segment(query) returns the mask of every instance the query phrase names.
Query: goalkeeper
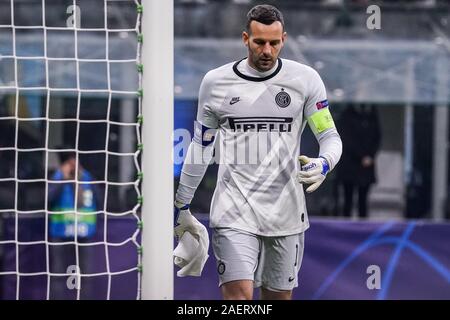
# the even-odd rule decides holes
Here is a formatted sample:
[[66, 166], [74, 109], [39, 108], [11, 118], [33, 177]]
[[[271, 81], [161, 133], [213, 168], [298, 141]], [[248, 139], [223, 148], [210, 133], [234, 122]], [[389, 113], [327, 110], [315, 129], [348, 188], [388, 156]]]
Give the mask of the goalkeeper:
[[[222, 294], [225, 299], [253, 299], [253, 287], [261, 288], [261, 299], [291, 299], [292, 291], [298, 284], [297, 276], [302, 260], [304, 245], [304, 234], [309, 225], [303, 190], [305, 184], [307, 192], [312, 192], [318, 188], [338, 162], [342, 152], [342, 143], [330, 113], [324, 85], [318, 73], [308, 66], [278, 57], [286, 39], [282, 14], [275, 7], [268, 5], [258, 5], [250, 10], [247, 16], [247, 25], [242, 37], [248, 51], [247, 58], [223, 66], [206, 73], [200, 88], [197, 118], [194, 138], [188, 150], [175, 200], [176, 211], [179, 215], [175, 232], [179, 238], [187, 230], [205, 245], [208, 236], [204, 228], [189, 212], [189, 205], [212, 157], [215, 144], [216, 154], [220, 153], [220, 164], [215, 192], [211, 203], [210, 224], [213, 230], [212, 241]], [[306, 123], [310, 126], [320, 146], [319, 156], [300, 155], [301, 135]]]

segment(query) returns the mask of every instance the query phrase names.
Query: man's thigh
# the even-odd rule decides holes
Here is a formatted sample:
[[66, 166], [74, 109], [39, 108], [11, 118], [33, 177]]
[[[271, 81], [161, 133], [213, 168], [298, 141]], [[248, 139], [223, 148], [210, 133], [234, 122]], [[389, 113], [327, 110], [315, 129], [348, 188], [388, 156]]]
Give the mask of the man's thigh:
[[275, 292], [289, 291], [298, 286], [298, 274], [302, 262], [304, 247], [304, 233], [280, 237], [263, 237], [262, 242], [261, 255], [255, 277], [255, 287], [262, 287]]
[[225, 283], [238, 280], [249, 280], [253, 281], [255, 272], [258, 265], [259, 253], [260, 253], [261, 241], [258, 236], [244, 231], [228, 228], [217, 228], [213, 230], [212, 243], [217, 265], [217, 270], [219, 277], [219, 286]]

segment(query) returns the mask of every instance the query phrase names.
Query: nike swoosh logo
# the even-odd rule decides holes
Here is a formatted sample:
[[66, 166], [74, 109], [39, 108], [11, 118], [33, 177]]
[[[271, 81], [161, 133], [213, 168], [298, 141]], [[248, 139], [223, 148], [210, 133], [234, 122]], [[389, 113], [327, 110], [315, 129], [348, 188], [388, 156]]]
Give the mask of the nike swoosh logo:
[[242, 100], [239, 98], [234, 98], [230, 101], [230, 105], [234, 105], [234, 104], [239, 102]]
[[290, 282], [294, 281], [296, 279], [293, 277], [289, 277], [288, 280]]

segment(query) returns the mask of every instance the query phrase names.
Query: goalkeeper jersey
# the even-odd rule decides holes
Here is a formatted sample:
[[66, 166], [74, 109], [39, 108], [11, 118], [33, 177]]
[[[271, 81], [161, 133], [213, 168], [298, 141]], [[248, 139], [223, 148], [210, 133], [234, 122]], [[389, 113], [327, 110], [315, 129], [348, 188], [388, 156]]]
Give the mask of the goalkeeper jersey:
[[[218, 68], [207, 73], [201, 84], [194, 142], [205, 144], [210, 142], [212, 135], [208, 129], [217, 129], [215, 149], [215, 159], [220, 162], [217, 183], [211, 205], [210, 225], [215, 228], [226, 227], [238, 229], [265, 236], [283, 236], [302, 232], [309, 227], [303, 187], [296, 179], [296, 175], [300, 168], [298, 157], [300, 151], [301, 133], [308, 122], [320, 144], [322, 137], [333, 135], [338, 141], [336, 148], [341, 148], [340, 140], [329, 112], [325, 88], [321, 79], [317, 72], [308, 66], [285, 59], [279, 59], [273, 69], [264, 73], [252, 69], [245, 59]], [[321, 151], [321, 155], [327, 159], [332, 169], [339, 159], [341, 151], [329, 147]]]

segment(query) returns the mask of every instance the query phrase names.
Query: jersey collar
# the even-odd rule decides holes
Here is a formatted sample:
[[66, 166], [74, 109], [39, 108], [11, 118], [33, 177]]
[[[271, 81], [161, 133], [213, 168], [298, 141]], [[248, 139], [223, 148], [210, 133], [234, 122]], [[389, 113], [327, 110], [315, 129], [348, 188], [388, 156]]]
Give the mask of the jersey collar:
[[243, 58], [235, 63], [233, 66], [233, 70], [236, 74], [237, 75], [242, 78], [249, 81], [260, 82], [268, 80], [272, 78], [277, 75], [280, 71], [282, 67], [282, 61], [279, 57], [278, 60], [278, 66], [274, 72], [264, 77], [254, 77], [246, 75], [242, 73], [238, 70], [238, 66], [242, 61], [246, 59], [247, 58]]

